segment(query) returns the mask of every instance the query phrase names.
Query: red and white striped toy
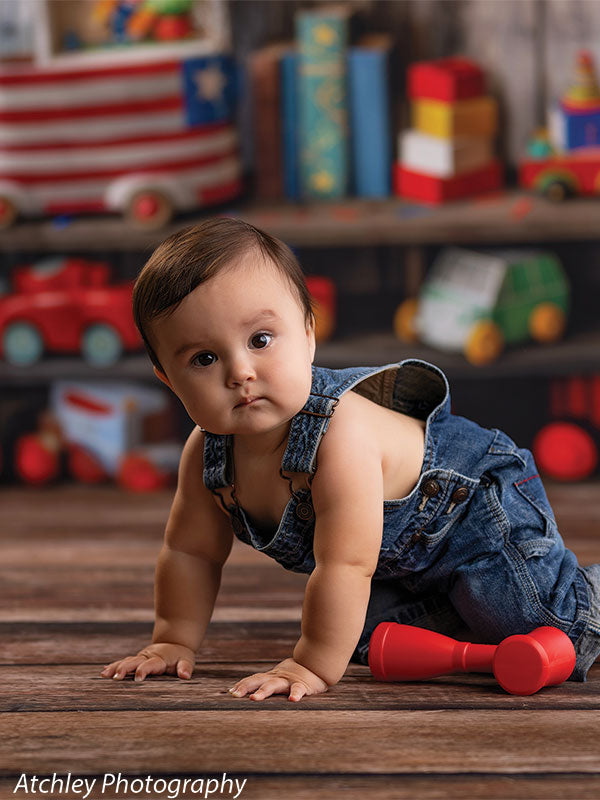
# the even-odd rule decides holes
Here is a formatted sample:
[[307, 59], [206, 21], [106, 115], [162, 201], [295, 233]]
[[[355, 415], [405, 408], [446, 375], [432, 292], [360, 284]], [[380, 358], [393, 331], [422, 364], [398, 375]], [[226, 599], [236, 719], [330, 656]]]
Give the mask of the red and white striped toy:
[[0, 69], [0, 228], [9, 226], [18, 214], [26, 216], [104, 211], [123, 212], [136, 222], [156, 227], [168, 221], [174, 211], [184, 211], [230, 199], [240, 191], [241, 168], [237, 134], [233, 121], [235, 103], [234, 68], [232, 59], [223, 54], [190, 55], [189, 45], [178, 58], [171, 51], [168, 59], [133, 61], [117, 54], [109, 64], [79, 58], [74, 66], [3, 65]]

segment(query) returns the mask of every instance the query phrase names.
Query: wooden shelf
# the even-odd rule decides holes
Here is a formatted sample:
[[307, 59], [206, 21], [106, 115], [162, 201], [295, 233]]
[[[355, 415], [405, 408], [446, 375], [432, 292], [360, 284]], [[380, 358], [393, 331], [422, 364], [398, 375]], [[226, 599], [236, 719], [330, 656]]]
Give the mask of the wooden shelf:
[[[325, 342], [317, 348], [315, 364], [332, 368], [342, 368], [350, 366], [373, 366], [396, 362], [408, 358], [418, 358], [432, 362], [444, 370], [450, 379], [493, 379], [511, 377], [548, 377], [581, 373], [600, 372], [600, 332], [572, 336], [556, 345], [546, 346], [531, 344], [521, 347], [508, 348], [495, 363], [485, 367], [473, 367], [459, 354], [448, 354], [419, 344], [409, 345], [398, 341], [392, 334], [382, 333]], [[0, 363], [0, 383], [6, 386], [44, 385], [54, 380], [132, 380], [155, 381], [149, 359], [143, 354], [126, 357], [113, 367], [105, 369], [94, 368], [77, 358], [50, 358], [31, 368], [20, 368]]]
[[496, 362], [484, 367], [474, 367], [460, 354], [450, 354], [418, 344], [405, 344], [399, 341], [390, 333], [373, 334], [358, 338], [327, 342], [321, 345], [317, 351], [316, 363], [333, 368], [340, 368], [352, 365], [381, 365], [395, 362], [408, 358], [419, 358], [434, 363], [442, 369], [450, 379], [473, 379], [478, 378], [493, 379], [511, 377], [549, 377], [579, 373], [600, 372], [600, 331], [570, 337], [554, 345], [548, 346], [530, 344], [520, 347], [508, 347]]
[[[579, 197], [558, 205], [515, 189], [482, 198], [430, 208], [393, 198], [377, 201], [350, 199], [339, 202], [306, 205], [282, 203], [276, 206], [258, 206], [252, 203], [242, 203], [210, 212], [241, 217], [294, 246], [309, 247], [374, 246], [439, 244], [463, 244], [549, 242], [597, 239], [600, 214], [600, 200]], [[121, 218], [105, 216], [75, 218], [64, 225], [51, 220], [22, 222], [10, 230], [0, 232], [0, 251], [39, 251], [60, 252], [87, 251], [149, 251], [170, 233], [200, 220], [202, 216], [195, 214], [177, 218], [175, 223], [158, 231], [141, 231], [128, 226]]]
[[143, 380], [156, 381], [149, 359], [143, 354], [125, 356], [115, 365], [108, 368], [93, 367], [77, 357], [50, 357], [31, 367], [17, 367], [0, 362], [0, 381], [3, 385], [22, 386], [44, 385], [56, 380], [83, 380], [87, 381], [100, 380], [120, 381], [131, 380]]

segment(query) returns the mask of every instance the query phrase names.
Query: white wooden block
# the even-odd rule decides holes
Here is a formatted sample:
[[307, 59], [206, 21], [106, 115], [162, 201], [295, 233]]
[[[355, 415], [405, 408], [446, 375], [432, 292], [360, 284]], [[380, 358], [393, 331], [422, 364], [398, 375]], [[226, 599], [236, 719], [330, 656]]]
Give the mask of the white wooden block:
[[414, 129], [410, 129], [401, 133], [399, 137], [399, 157], [404, 167], [436, 177], [449, 177], [485, 166], [494, 158], [492, 139], [480, 137], [470, 137], [451, 139], [444, 139], [425, 134]]

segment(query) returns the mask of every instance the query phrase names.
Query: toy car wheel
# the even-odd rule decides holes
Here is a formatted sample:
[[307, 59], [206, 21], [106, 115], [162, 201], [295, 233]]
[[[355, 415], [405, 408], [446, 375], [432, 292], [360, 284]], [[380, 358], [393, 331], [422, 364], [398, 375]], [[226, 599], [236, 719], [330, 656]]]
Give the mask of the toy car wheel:
[[494, 361], [500, 354], [504, 346], [504, 339], [500, 328], [493, 322], [489, 320], [482, 320], [474, 325], [470, 332], [464, 347], [464, 352], [467, 359], [470, 363], [476, 366], [480, 366], [488, 364]]
[[418, 298], [411, 298], [402, 302], [398, 307], [394, 316], [393, 325], [395, 334], [401, 341], [408, 342], [415, 342], [418, 338], [418, 333], [416, 327], [416, 319], [418, 311]]
[[564, 311], [554, 303], [548, 302], [540, 304], [534, 308], [530, 315], [528, 324], [532, 338], [538, 342], [547, 343], [555, 342], [561, 338], [564, 332], [566, 325], [566, 316]]
[[18, 214], [17, 209], [13, 202], [5, 196], [0, 195], [0, 230], [6, 229], [12, 226], [16, 219]]
[[6, 361], [17, 366], [30, 366], [39, 361], [44, 351], [44, 344], [42, 336], [36, 327], [28, 322], [14, 322], [6, 327], [3, 336], [3, 350]]
[[562, 202], [572, 195], [572, 190], [567, 182], [560, 180], [553, 180], [544, 187], [543, 194], [549, 200], [553, 202]]
[[126, 212], [126, 219], [135, 226], [147, 229], [159, 229], [168, 223], [173, 218], [174, 208], [172, 202], [165, 194], [157, 190], [142, 190], [135, 193], [130, 199]]
[[121, 338], [118, 332], [113, 328], [106, 324], [99, 323], [91, 326], [84, 332], [81, 347], [81, 351], [84, 358], [89, 364], [99, 367], [106, 367], [115, 364], [121, 356], [123, 351], [123, 346]]
[[531, 336], [537, 341], [542, 342], [553, 342], [559, 340], [563, 335], [566, 325], [566, 316], [564, 311], [554, 303], [548, 302], [540, 304], [534, 308], [529, 317], [529, 328]]

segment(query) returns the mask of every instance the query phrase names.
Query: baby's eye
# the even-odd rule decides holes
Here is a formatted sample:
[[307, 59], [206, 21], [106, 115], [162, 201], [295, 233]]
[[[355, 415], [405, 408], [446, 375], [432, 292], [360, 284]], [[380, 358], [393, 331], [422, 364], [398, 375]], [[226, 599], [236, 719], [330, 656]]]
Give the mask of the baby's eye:
[[262, 349], [268, 346], [273, 337], [270, 333], [264, 332], [260, 332], [253, 335], [250, 341], [253, 347], [258, 349]]
[[217, 358], [213, 353], [208, 352], [204, 352], [196, 355], [192, 358], [191, 362], [192, 366], [196, 366], [205, 367], [209, 366], [216, 362]]

